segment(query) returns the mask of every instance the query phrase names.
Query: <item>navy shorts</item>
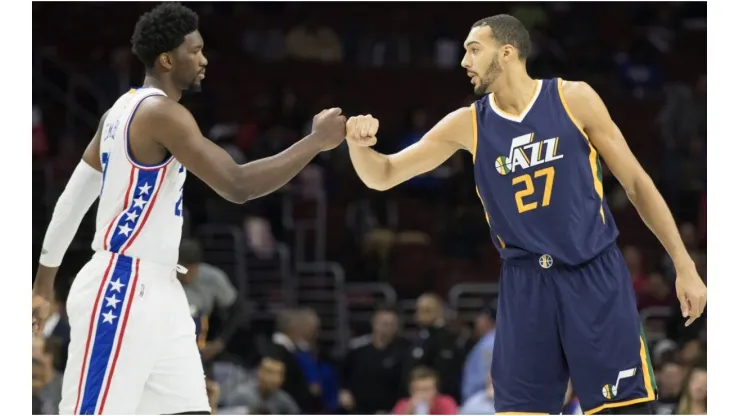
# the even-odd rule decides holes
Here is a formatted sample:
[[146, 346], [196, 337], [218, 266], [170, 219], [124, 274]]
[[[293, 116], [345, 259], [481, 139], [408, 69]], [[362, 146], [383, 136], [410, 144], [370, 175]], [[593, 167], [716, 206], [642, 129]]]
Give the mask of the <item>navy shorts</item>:
[[591, 260], [579, 266], [560, 264], [547, 255], [504, 260], [501, 271], [497, 317], [496, 341], [494, 347], [491, 373], [495, 391], [495, 409], [497, 414], [514, 413], [560, 414], [569, 378], [585, 414], [592, 414], [606, 409], [655, 400], [657, 395], [651, 362], [642, 330], [631, 279], [623, 257], [615, 244]]

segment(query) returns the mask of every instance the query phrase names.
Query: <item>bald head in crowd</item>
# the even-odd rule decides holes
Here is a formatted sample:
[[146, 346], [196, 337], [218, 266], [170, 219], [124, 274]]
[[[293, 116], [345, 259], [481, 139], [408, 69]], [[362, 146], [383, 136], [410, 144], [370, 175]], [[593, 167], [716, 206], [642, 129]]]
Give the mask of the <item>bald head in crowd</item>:
[[416, 309], [415, 320], [418, 326], [422, 327], [429, 326], [440, 326], [444, 324], [445, 316], [445, 304], [441, 297], [436, 294], [430, 293], [425, 293], [418, 298], [416, 305]]
[[277, 316], [276, 325], [277, 331], [286, 334], [293, 342], [302, 341], [310, 343], [314, 341], [318, 333], [320, 322], [318, 315], [312, 308], [303, 308], [301, 309], [288, 309], [280, 311]]

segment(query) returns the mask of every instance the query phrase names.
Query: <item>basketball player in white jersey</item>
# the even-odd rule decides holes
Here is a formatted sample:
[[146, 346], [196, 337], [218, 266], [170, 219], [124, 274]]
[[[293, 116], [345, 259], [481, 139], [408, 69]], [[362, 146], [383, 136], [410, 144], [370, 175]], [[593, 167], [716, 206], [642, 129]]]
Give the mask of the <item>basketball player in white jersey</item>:
[[132, 38], [133, 50], [146, 66], [144, 87], [126, 92], [102, 118], [96, 133], [58, 201], [46, 235], [33, 290], [34, 330], [43, 322], [47, 301], [52, 298], [55, 274], [84, 214], [99, 196], [96, 232], [92, 247], [95, 254], [74, 279], [66, 305], [72, 333], [60, 407], [60, 414], [210, 414], [203, 371], [188, 303], [176, 273], [182, 223], [182, 190], [187, 171], [192, 172], [228, 201], [239, 203], [265, 195], [288, 183], [317, 153], [337, 147], [345, 138], [345, 119], [338, 108], [315, 115], [312, 134], [278, 155], [239, 166], [225, 151], [203, 137], [191, 113], [178, 103], [183, 90], [199, 90], [208, 63], [203, 54], [203, 40], [198, 30], [198, 17], [192, 10], [175, 3], [166, 3], [141, 16]]

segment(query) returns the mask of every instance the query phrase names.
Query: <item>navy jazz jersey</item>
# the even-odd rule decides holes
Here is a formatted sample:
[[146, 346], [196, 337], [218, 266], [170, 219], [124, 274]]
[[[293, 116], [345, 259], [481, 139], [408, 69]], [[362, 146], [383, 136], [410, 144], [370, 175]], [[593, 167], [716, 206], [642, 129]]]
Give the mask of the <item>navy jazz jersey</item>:
[[474, 125], [473, 161], [477, 192], [483, 204], [494, 244], [504, 259], [534, 254], [549, 254], [557, 261], [572, 265], [581, 264], [595, 257], [616, 241], [618, 230], [603, 197], [601, 166], [598, 153], [590, 143], [586, 135], [576, 124], [563, 98], [562, 79], [539, 80], [531, 103], [519, 116], [506, 113], [497, 107], [491, 93], [472, 104]]

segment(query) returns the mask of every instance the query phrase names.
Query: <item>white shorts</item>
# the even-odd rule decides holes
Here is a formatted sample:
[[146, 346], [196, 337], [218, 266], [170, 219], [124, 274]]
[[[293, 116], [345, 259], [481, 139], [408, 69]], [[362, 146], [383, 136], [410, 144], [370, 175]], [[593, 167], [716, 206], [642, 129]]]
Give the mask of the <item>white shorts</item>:
[[71, 330], [68, 359], [64, 374], [60, 414], [165, 414], [210, 411], [206, 390], [204, 372], [196, 341], [195, 324], [191, 316], [187, 299], [174, 268], [108, 252], [97, 252], [78, 274], [73, 283], [68, 297], [67, 308]]

